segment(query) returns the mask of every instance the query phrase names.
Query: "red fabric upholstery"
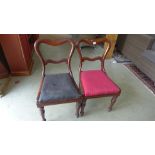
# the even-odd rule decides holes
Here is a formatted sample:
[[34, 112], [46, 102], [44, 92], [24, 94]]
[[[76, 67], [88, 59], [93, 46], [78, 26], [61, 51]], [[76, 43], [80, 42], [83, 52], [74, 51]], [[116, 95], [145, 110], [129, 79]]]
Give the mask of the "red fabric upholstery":
[[84, 91], [84, 95], [87, 96], [93, 96], [102, 95], [106, 94], [104, 95], [116, 94], [120, 92], [120, 88], [103, 72], [100, 70], [90, 70], [86, 71], [82, 71], [81, 74], [81, 81]]

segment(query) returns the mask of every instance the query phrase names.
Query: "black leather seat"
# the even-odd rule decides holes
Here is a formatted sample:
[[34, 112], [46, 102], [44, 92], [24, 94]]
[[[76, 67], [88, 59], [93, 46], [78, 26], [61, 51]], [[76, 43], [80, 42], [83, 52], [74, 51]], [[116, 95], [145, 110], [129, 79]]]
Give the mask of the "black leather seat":
[[64, 100], [77, 99], [81, 97], [81, 95], [75, 86], [71, 77], [70, 77], [69, 73], [60, 73], [62, 74], [57, 74], [47, 75], [45, 76], [41, 90], [41, 93], [39, 97], [38, 103], [42, 103], [46, 102]]

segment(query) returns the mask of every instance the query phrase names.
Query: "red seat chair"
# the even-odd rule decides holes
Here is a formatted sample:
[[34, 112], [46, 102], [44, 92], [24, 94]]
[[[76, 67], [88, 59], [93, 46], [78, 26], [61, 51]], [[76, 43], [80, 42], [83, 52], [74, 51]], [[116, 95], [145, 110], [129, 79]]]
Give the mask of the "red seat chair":
[[[45, 116], [45, 112], [44, 107], [50, 105], [60, 104], [65, 103], [76, 102], [76, 112], [77, 118], [79, 115], [79, 108], [82, 106], [80, 105], [82, 100], [80, 92], [75, 82], [72, 74], [71, 65], [71, 59], [75, 48], [74, 44], [71, 40], [67, 39], [64, 40], [41, 40], [37, 40], [34, 45], [35, 51], [38, 56], [39, 57], [42, 64], [42, 78], [39, 89], [37, 99], [37, 107], [40, 108], [41, 116], [42, 116], [42, 120], [46, 121]], [[60, 60], [46, 59], [42, 55], [39, 47], [42, 43], [53, 46], [57, 46], [65, 44], [70, 44], [71, 48], [69, 53], [68, 58], [64, 58]], [[57, 64], [62, 63], [66, 63], [68, 67], [68, 73], [50, 74], [46, 74], [45, 69], [46, 69], [46, 65], [50, 63]]]
[[[111, 111], [112, 109], [112, 107], [116, 101], [117, 97], [120, 95], [121, 91], [121, 90], [110, 78], [106, 72], [105, 68], [104, 67], [105, 59], [111, 47], [111, 43], [108, 39], [104, 38], [100, 38], [92, 40], [84, 39], [80, 40], [77, 44], [77, 48], [80, 58], [80, 65], [79, 69], [80, 73], [80, 81], [79, 86], [83, 95], [83, 101], [81, 105], [80, 112], [81, 116], [84, 115], [84, 109], [86, 104], [86, 100], [92, 98], [103, 97], [108, 96], [112, 96], [111, 103], [107, 110]], [[84, 44], [83, 43], [91, 45], [97, 45], [102, 43], [106, 43], [107, 44], [107, 48], [103, 54], [102, 56], [94, 57], [95, 58], [85, 57], [83, 55], [80, 46], [80, 44]], [[97, 70], [82, 70], [83, 62], [86, 61], [96, 61], [96, 60], [100, 61], [101, 65], [101, 69]]]

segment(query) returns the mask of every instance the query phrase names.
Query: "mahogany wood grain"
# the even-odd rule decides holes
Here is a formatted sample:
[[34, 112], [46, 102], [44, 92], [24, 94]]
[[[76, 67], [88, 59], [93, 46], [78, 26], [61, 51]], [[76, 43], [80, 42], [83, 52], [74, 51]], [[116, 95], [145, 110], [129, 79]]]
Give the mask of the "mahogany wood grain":
[[10, 72], [5, 56], [3, 50], [1, 46], [1, 43], [0, 46], [0, 79], [4, 78], [9, 77]]
[[9, 76], [9, 72], [1, 62], [0, 63], [0, 79], [1, 79], [5, 78]]
[[0, 34], [0, 42], [1, 44], [6, 58], [10, 69], [11, 74], [14, 75], [30, 75], [31, 73], [32, 68], [33, 64], [32, 57], [33, 49], [31, 45], [30, 47], [30, 43], [26, 34]]

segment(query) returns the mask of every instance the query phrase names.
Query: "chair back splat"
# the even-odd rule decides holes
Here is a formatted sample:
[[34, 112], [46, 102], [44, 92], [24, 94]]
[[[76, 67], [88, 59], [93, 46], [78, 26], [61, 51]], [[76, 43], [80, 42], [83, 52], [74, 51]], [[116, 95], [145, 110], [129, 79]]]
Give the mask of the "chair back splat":
[[[77, 49], [80, 57], [80, 66], [79, 70], [81, 71], [82, 67], [84, 61], [94, 61], [99, 60], [101, 63], [101, 70], [104, 71], [105, 71], [104, 64], [105, 59], [107, 55], [110, 50], [111, 46], [111, 43], [108, 39], [104, 38], [100, 38], [92, 40], [84, 39], [80, 40], [77, 45]], [[93, 45], [97, 45], [101, 43], [107, 43], [107, 47], [105, 51], [106, 52], [103, 52], [102, 56], [95, 57], [93, 58], [87, 57], [83, 57], [81, 52], [80, 45], [81, 43], [85, 43], [92, 46]]]
[[[59, 40], [53, 40], [43, 39], [39, 39], [35, 42], [34, 46], [36, 53], [38, 56], [42, 64], [42, 68], [43, 68], [42, 72], [42, 76], [45, 76], [45, 73], [46, 65], [50, 63], [57, 64], [61, 63], [65, 63], [67, 64], [70, 75], [73, 76], [72, 74], [71, 67], [71, 59], [75, 48], [74, 44], [71, 40], [67, 39]], [[42, 45], [42, 43], [53, 46], [59, 46], [65, 44], [70, 44], [71, 46], [70, 52], [69, 53], [69, 57], [67, 58], [63, 58], [59, 60], [55, 61], [57, 60], [49, 59], [45, 60], [41, 53], [39, 47], [41, 43]]]

